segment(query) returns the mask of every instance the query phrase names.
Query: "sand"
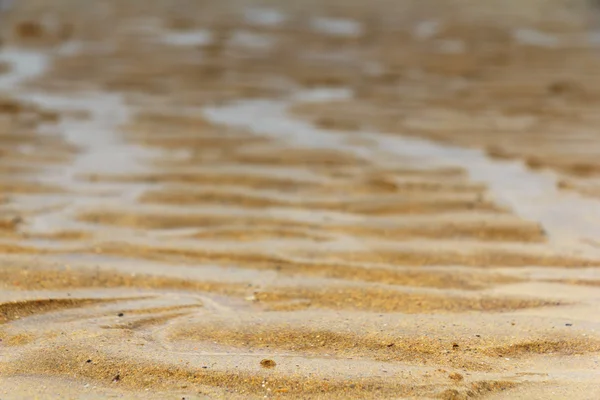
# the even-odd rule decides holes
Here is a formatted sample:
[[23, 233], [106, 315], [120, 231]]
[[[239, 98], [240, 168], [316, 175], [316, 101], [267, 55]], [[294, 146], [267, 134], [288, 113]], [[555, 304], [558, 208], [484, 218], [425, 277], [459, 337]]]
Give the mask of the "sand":
[[22, 0], [4, 16], [5, 41], [0, 62], [0, 398], [291, 399], [403, 398], [460, 399], [594, 399], [600, 397], [600, 260], [599, 139], [595, 131], [597, 44], [589, 1], [557, 0], [476, 2], [471, 0], [386, 2], [306, 1], [289, 4], [233, 0], [214, 2], [111, 0], [92, 2]]

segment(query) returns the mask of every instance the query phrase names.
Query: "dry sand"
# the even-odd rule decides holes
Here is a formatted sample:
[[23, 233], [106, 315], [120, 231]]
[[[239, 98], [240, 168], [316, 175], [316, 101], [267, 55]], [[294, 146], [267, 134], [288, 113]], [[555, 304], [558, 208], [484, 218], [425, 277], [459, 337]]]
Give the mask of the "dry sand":
[[588, 3], [573, 0], [501, 1], [305, 1], [292, 4], [240, 1], [22, 1], [4, 17], [5, 43], [0, 58], [0, 399], [129, 398], [135, 399], [282, 398], [596, 399], [600, 397], [600, 199], [600, 137], [595, 130], [595, 112], [600, 100], [598, 46]]

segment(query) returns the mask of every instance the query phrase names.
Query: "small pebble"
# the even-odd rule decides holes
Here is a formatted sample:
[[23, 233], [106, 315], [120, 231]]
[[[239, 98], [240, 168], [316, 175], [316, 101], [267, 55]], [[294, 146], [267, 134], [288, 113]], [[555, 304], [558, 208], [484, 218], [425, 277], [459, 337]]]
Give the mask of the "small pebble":
[[273, 368], [276, 366], [276, 362], [272, 360], [268, 359], [264, 359], [260, 361], [260, 365], [264, 368]]
[[456, 381], [458, 382], [463, 380], [465, 378], [459, 373], [451, 373], [448, 377], [452, 380]]

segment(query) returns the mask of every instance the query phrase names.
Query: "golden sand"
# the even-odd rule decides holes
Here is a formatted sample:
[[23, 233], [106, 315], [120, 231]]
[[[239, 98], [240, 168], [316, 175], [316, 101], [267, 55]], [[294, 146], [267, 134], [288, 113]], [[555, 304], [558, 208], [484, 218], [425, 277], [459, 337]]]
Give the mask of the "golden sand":
[[[97, 6], [64, 0], [52, 2], [53, 25], [42, 22], [50, 9], [44, 0], [22, 0], [6, 17], [6, 44], [48, 58], [48, 69], [5, 90], [0, 99], [0, 278], [0, 398], [24, 398], [36, 387], [38, 398], [87, 394], [94, 398], [290, 398], [294, 399], [405, 398], [471, 399], [500, 398], [593, 398], [600, 392], [596, 361], [600, 348], [596, 315], [599, 257], [592, 244], [559, 243], [542, 221], [522, 217], [483, 182], [473, 180], [459, 161], [417, 151], [398, 151], [379, 139], [412, 137], [483, 150], [492, 160], [521, 162], [532, 171], [557, 173], [559, 188], [598, 198], [597, 76], [596, 48], [582, 43], [590, 10], [578, 0], [442, 1], [362, 2], [335, 0], [289, 3], [262, 1], [263, 7], [275, 7], [287, 18], [280, 24], [262, 24], [244, 17], [250, 3], [106, 0]], [[229, 124], [212, 120], [205, 107], [222, 111], [246, 99], [254, 106], [278, 105], [254, 119], [277, 117], [281, 100], [289, 103], [283, 124], [263, 130], [249, 123]], [[514, 38], [518, 29], [529, 27], [561, 40], [561, 46], [525, 44]], [[348, 89], [354, 95], [325, 101], [292, 100], [299, 91], [322, 89]], [[324, 33], [313, 17], [339, 18], [350, 33]], [[114, 107], [118, 96], [132, 114], [126, 121]], [[20, 72], [2, 60], [0, 78]], [[185, 44], [201, 29], [211, 40]], [[95, 159], [94, 169], [77, 169]], [[85, 132], [107, 135], [86, 139]]]

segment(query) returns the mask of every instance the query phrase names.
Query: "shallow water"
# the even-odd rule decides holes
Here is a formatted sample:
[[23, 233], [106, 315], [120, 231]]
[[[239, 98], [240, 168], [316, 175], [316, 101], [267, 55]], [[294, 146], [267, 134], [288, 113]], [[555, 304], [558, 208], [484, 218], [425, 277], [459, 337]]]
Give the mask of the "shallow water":
[[[129, 185], [91, 184], [81, 177], [88, 175], [107, 173], [140, 172], [148, 170], [143, 165], [143, 160], [149, 160], [155, 153], [146, 148], [127, 143], [118, 131], [119, 127], [129, 121], [132, 111], [125, 103], [122, 95], [97, 92], [59, 95], [32, 91], [28, 89], [19, 93], [19, 99], [62, 112], [83, 111], [90, 116], [83, 119], [68, 117], [62, 117], [58, 126], [49, 127], [50, 132], [58, 131], [67, 142], [77, 148], [74, 160], [64, 165], [48, 167], [37, 179], [43, 183], [56, 184], [70, 192], [72, 195], [63, 195], [57, 200], [52, 200], [52, 196], [39, 196], [29, 200], [41, 208], [53, 203], [59, 205], [55, 212], [43, 213], [29, 218], [29, 227], [32, 232], [47, 232], [64, 229], [91, 229], [87, 225], [75, 222], [72, 217], [78, 208], [113, 202], [134, 204], [140, 193], [147, 189], [147, 185]], [[33, 51], [19, 50], [10, 50], [0, 53], [0, 59], [12, 64], [11, 73], [0, 76], [0, 90], [11, 91], [17, 89], [19, 85], [43, 74], [50, 65], [51, 54]]]
[[311, 25], [314, 30], [331, 35], [340, 36], [357, 37], [361, 35], [363, 31], [363, 25], [359, 22], [348, 19], [334, 18], [316, 17], [311, 20]]
[[213, 39], [212, 33], [208, 30], [197, 30], [186, 32], [170, 32], [165, 34], [161, 36], [162, 41], [166, 44], [178, 46], [186, 46], [190, 47], [195, 46], [203, 46], [207, 45], [211, 43]]
[[538, 172], [530, 170], [520, 161], [497, 161], [487, 156], [482, 151], [441, 144], [432, 141], [374, 132], [351, 132], [354, 136], [367, 138], [376, 143], [373, 148], [349, 145], [341, 133], [317, 128], [306, 122], [298, 120], [287, 114], [286, 110], [293, 105], [303, 102], [327, 102], [347, 98], [352, 93], [342, 90], [319, 89], [299, 93], [287, 101], [276, 101], [260, 100], [242, 101], [220, 108], [205, 109], [205, 115], [213, 122], [244, 127], [301, 145], [334, 149], [347, 149], [365, 157], [372, 157], [374, 151], [384, 150], [403, 157], [412, 157], [425, 162], [450, 166], [459, 166], [467, 170], [471, 178], [488, 186], [493, 198], [506, 205], [523, 218], [540, 223], [555, 245], [568, 247], [598, 254], [597, 250], [589, 247], [588, 242], [600, 237], [600, 201], [561, 191], [557, 187], [557, 177], [549, 171]]
[[[436, 164], [461, 166], [467, 170], [472, 178], [488, 185], [493, 197], [508, 206], [524, 219], [540, 222], [555, 244], [593, 251], [587, 244], [600, 236], [600, 202], [557, 189], [557, 179], [554, 173], [531, 171], [518, 161], [494, 161], [480, 151], [439, 144], [432, 141], [388, 135], [376, 132], [357, 132], [355, 136], [366, 138], [376, 143], [372, 148], [348, 144], [341, 132], [320, 129], [287, 115], [287, 109], [295, 104], [306, 102], [327, 102], [351, 98], [352, 94], [349, 90], [322, 88], [297, 93], [287, 101], [265, 100], [240, 101], [223, 107], [205, 109], [204, 114], [213, 122], [241, 127], [306, 146], [348, 150], [365, 157], [372, 157], [374, 151], [385, 150], [401, 156], [429, 160]], [[89, 190], [91, 185], [98, 191], [98, 186], [79, 181], [79, 176], [85, 174], [122, 173], [136, 173], [148, 171], [142, 160], [150, 160], [157, 153], [125, 142], [117, 129], [129, 120], [132, 112], [120, 95], [100, 93], [81, 94], [77, 97], [27, 92], [20, 97], [43, 106], [60, 110], [87, 110], [91, 117], [83, 121], [66, 118], [59, 126], [61, 134], [80, 149], [73, 163], [57, 169], [50, 169], [44, 178], [49, 182], [60, 184], [73, 191]], [[0, 89], [9, 90], [41, 74], [48, 68], [50, 56], [43, 53], [13, 49], [0, 53], [0, 59], [14, 65], [11, 73], [0, 76]], [[147, 186], [105, 185], [104, 190], [121, 191], [117, 198], [133, 202]], [[34, 222], [32, 226], [67, 226], [59, 221], [65, 209], [58, 214], [45, 222]], [[94, 201], [80, 195], [72, 200], [80, 206], [93, 205]], [[196, 32], [187, 37], [199, 37]]]

